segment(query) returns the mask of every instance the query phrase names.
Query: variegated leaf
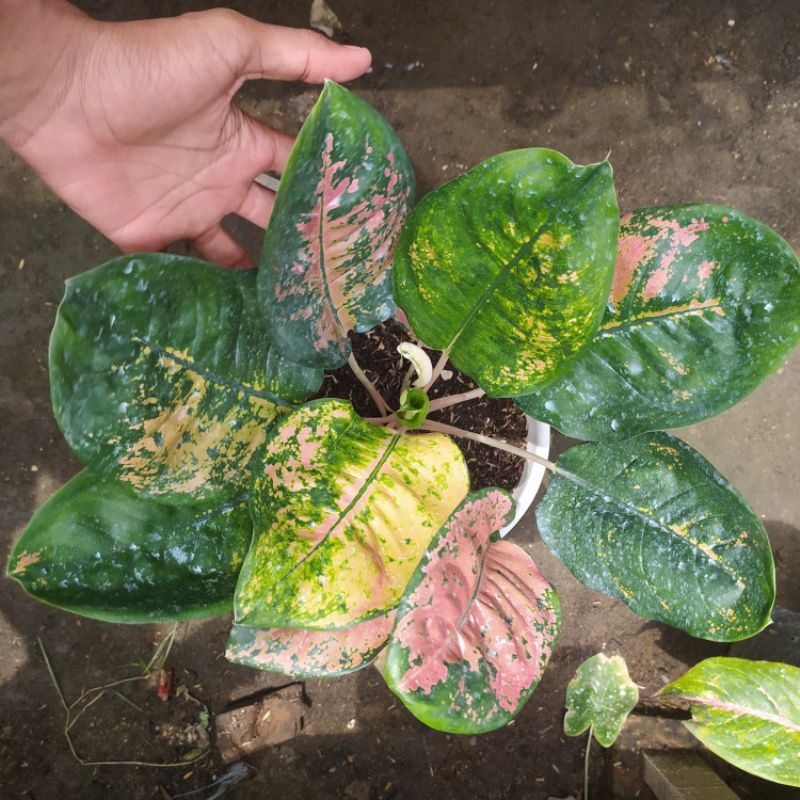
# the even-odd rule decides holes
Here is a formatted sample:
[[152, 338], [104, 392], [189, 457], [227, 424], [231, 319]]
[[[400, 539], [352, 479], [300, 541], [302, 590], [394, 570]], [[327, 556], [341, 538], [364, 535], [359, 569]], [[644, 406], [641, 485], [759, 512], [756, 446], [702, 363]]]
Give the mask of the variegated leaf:
[[468, 476], [463, 456], [452, 440], [440, 434], [410, 435], [394, 433], [363, 421], [346, 401], [326, 400], [311, 402], [279, 422], [266, 445], [264, 466], [257, 476], [250, 504], [256, 533], [240, 576], [235, 605], [236, 622], [256, 627], [328, 629], [345, 627], [384, 613], [397, 604], [410, 575], [435, 532], [468, 492]]
[[477, 733], [493, 730], [508, 723], [517, 715], [540, 680], [559, 634], [561, 609], [555, 593], [523, 549], [505, 540], [493, 541], [496, 532], [513, 518], [513, 501], [508, 493], [494, 488], [471, 494], [456, 510], [432, 542], [413, 575], [398, 610], [396, 626], [381, 662], [387, 684], [418, 719], [438, 730], [455, 733]]
[[800, 787], [800, 668], [786, 664], [721, 657], [707, 659], [696, 665], [676, 681], [664, 687], [659, 694], [664, 697], [687, 701], [691, 704], [692, 720], [683, 724], [713, 752], [741, 769], [771, 781]]
[[595, 739], [604, 747], [611, 747], [616, 740], [629, 714], [638, 701], [639, 695], [637, 686], [630, 678], [625, 660], [619, 654], [609, 657], [602, 653], [598, 653], [584, 661], [578, 668], [575, 676], [567, 686], [565, 702], [567, 710], [564, 720], [564, 730], [567, 736], [578, 736], [591, 727]]
[[255, 668], [297, 677], [316, 678], [337, 676], [355, 671], [369, 665], [387, 642], [394, 623], [395, 610], [374, 618], [339, 630], [277, 629], [263, 629], [234, 624], [229, 637], [226, 656], [232, 662]]
[[238, 573], [253, 532], [246, 497], [242, 495], [227, 500], [175, 506], [139, 497], [128, 484], [84, 470], [66, 484], [37, 511], [11, 554], [8, 571], [30, 595], [47, 603], [83, 615], [107, 621], [137, 623], [212, 616], [229, 612]]
[[401, 235], [395, 259], [394, 282], [396, 300], [406, 314], [415, 334], [433, 348], [448, 351], [453, 364], [493, 397], [520, 395], [556, 378], [593, 335], [600, 323], [613, 274], [619, 217], [609, 163], [605, 162], [581, 168], [553, 150], [533, 148], [499, 154], [427, 195], [414, 210]]
[[140, 493], [171, 502], [195, 502], [229, 495], [232, 487], [247, 490], [250, 480], [246, 467], [252, 455], [263, 442], [283, 403], [307, 397], [320, 386], [322, 372], [292, 364], [272, 350], [255, 302], [255, 270], [225, 270], [196, 260], [161, 254], [124, 256], [67, 281], [65, 297], [60, 305], [50, 344], [50, 377], [54, 412], [68, 442], [79, 458], [98, 472], [122, 480]]
[[391, 288], [390, 267], [397, 238], [414, 196], [414, 176], [405, 151], [390, 125], [361, 99], [329, 80], [302, 128], [284, 172], [265, 237], [258, 282], [259, 301], [279, 350], [299, 362], [332, 370], [345, 363], [351, 351], [347, 333], [351, 330], [362, 332], [391, 317], [395, 310]]
[[653, 433], [614, 443], [589, 443], [570, 448], [560, 457], [546, 494], [536, 511], [541, 537], [577, 578], [588, 587], [620, 599], [641, 616], [670, 624], [692, 635], [715, 641], [733, 641], [749, 637], [768, 625], [775, 596], [774, 566], [767, 534], [756, 513], [715, 468], [690, 446], [667, 433]]
[[549, 422], [570, 436], [590, 440], [626, 437], [645, 431], [686, 426], [714, 416], [742, 399], [778, 367], [800, 339], [800, 262], [787, 243], [768, 227], [731, 209], [710, 205], [689, 205], [638, 210], [622, 218], [615, 276], [605, 316], [596, 337], [557, 381], [516, 402], [530, 416]]

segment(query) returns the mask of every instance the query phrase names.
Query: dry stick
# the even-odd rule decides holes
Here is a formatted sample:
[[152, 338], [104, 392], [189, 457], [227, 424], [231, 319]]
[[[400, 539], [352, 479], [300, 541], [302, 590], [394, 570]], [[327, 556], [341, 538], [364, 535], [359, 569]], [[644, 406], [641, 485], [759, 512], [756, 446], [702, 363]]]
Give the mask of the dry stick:
[[420, 429], [448, 434], [454, 436], [473, 440], [510, 453], [543, 466], [554, 473], [556, 469], [556, 464], [535, 454], [512, 445], [504, 441], [470, 431], [466, 431], [453, 426], [427, 419], [420, 425]]
[[[63, 733], [71, 753], [77, 762], [83, 766], [118, 766], [175, 767], [187, 766], [195, 763], [209, 754], [209, 749], [203, 752], [195, 758], [178, 762], [150, 762], [134, 760], [90, 761], [84, 759], [78, 754], [71, 737], [70, 731], [84, 711], [103, 697], [106, 691], [114, 691], [112, 687], [128, 682], [146, 680], [152, 673], [152, 668], [158, 659], [166, 660], [175, 638], [176, 625], [156, 650], [153, 656], [145, 667], [142, 675], [120, 680], [84, 691], [76, 702], [68, 705], [41, 638], [37, 637], [38, 644], [49, 676], [66, 714]], [[98, 692], [73, 718], [72, 711], [76, 705], [94, 692]], [[137, 708], [135, 704], [123, 696], [118, 695], [127, 702]]]
[[389, 414], [389, 407], [378, 390], [359, 366], [352, 351], [348, 359], [348, 363], [353, 372], [372, 398], [378, 408], [380, 414], [385, 415]]
[[430, 401], [429, 406], [429, 412], [437, 411], [447, 407], [465, 402], [485, 396], [485, 390], [478, 388], [461, 393], [442, 397]]

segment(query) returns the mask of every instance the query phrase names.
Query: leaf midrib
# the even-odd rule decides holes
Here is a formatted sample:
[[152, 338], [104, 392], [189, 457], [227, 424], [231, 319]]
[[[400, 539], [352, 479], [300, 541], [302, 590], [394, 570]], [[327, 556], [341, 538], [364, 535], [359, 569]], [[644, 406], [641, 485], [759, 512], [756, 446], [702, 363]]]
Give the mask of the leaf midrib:
[[339, 514], [326, 535], [304, 556], [277, 580], [281, 581], [288, 578], [306, 562], [311, 559], [336, 532], [337, 528], [367, 492], [400, 441], [400, 434], [395, 434], [389, 442], [374, 468], [373, 468], [352, 500]]
[[284, 409], [290, 408], [290, 403], [266, 389], [259, 390], [244, 383], [224, 378], [216, 373], [200, 366], [195, 362], [188, 360], [142, 336], [133, 335], [132, 340], [149, 348], [158, 355], [174, 362], [182, 369], [196, 373], [205, 379], [221, 387], [242, 393], [249, 397], [254, 397], [267, 400]]
[[[794, 733], [800, 733], [800, 726], [783, 717], [736, 703], [725, 702], [691, 695], [680, 694], [678, 697], [692, 704], [723, 711], [728, 711], [739, 716], [751, 716], [780, 726], [788, 729]], [[699, 726], [704, 723], [695, 720]]]
[[664, 532], [683, 544], [690, 549], [706, 557], [714, 570], [719, 569], [735, 581], [745, 576], [739, 575], [728, 565], [721, 561], [717, 562], [709, 557], [701, 548], [692, 544], [688, 538], [682, 536], [668, 526], [637, 508], [614, 497], [607, 492], [603, 493], [587, 480], [574, 473], [556, 466], [555, 473], [562, 476], [566, 480], [583, 489], [607, 506], [615, 506], [624, 514], [636, 517], [641, 520], [650, 528]]
[[[555, 203], [548, 208], [548, 215], [531, 236], [518, 250], [514, 257], [504, 264], [500, 262], [494, 253], [483, 247], [501, 267], [499, 273], [469, 311], [460, 326], [443, 349], [444, 352], [451, 352], [456, 343], [461, 336], [499, 286], [522, 260], [532, 251], [542, 234], [552, 223], [558, 209]], [[583, 194], [592, 183], [596, 175], [600, 174], [600, 167], [604, 162], [585, 168], [589, 170], [588, 177], [583, 177], [583, 181], [574, 194], [575, 199]]]
[[[342, 324], [338, 314], [338, 310], [334, 303], [329, 284], [326, 266], [327, 261], [324, 240], [325, 221], [328, 217], [325, 213], [325, 185], [323, 179], [323, 186], [322, 190], [318, 196], [319, 222], [317, 235], [319, 251], [319, 258], [320, 262], [319, 266], [324, 298], [330, 309], [330, 312], [340, 336], [346, 336], [347, 332]], [[331, 160], [333, 159], [333, 155], [331, 151]]]

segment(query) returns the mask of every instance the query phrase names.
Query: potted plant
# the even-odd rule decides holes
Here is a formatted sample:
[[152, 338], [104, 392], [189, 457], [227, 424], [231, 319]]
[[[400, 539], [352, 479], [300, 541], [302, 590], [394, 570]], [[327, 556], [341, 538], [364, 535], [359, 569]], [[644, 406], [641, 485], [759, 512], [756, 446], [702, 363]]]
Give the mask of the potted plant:
[[[536, 688], [562, 624], [557, 595], [522, 548], [497, 534], [515, 518], [511, 494], [492, 487], [473, 493], [457, 439], [488, 439], [430, 418], [431, 411], [479, 397], [510, 398], [526, 413], [588, 443], [572, 447], [555, 462], [503, 441], [488, 442], [551, 471], [548, 490], [536, 513], [542, 538], [583, 584], [623, 600], [636, 614], [718, 642], [751, 637], [769, 623], [775, 592], [772, 556], [764, 527], [742, 497], [700, 454], [665, 429], [701, 421], [734, 404], [764, 379], [800, 340], [800, 263], [786, 243], [768, 227], [730, 209], [702, 204], [639, 210], [620, 218], [609, 162], [579, 167], [557, 152], [536, 147], [497, 155], [427, 195], [412, 209], [414, 178], [406, 153], [388, 124], [356, 96], [329, 82], [303, 127], [281, 182], [258, 271], [227, 271], [187, 258], [158, 254], [127, 255], [69, 280], [52, 334], [50, 361], [53, 409], [67, 441], [87, 467], [38, 511], [13, 551], [8, 571], [35, 598], [106, 621], [142, 622], [235, 612], [227, 657], [236, 662], [297, 675], [332, 676], [377, 663], [388, 685], [417, 717], [439, 730], [480, 733], [509, 723]], [[351, 338], [399, 314], [410, 328], [401, 352], [412, 362], [395, 408], [389, 406], [353, 356]], [[326, 372], [348, 366], [371, 393], [377, 414], [365, 420], [344, 399], [314, 398]], [[465, 395], [431, 401], [429, 395], [448, 363], [478, 384]]]

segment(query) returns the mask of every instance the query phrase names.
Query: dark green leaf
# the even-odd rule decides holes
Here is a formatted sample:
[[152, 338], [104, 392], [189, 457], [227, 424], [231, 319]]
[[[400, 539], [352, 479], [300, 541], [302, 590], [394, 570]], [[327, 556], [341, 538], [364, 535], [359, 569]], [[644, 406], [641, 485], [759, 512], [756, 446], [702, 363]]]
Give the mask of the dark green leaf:
[[454, 366], [474, 379], [491, 397], [519, 395], [555, 378], [579, 350], [589, 342], [600, 321], [611, 284], [618, 231], [618, 212], [609, 163], [578, 167], [556, 151], [534, 148], [500, 154], [483, 162], [464, 175], [428, 194], [416, 207], [402, 233], [395, 258], [394, 294], [418, 337], [433, 348], [448, 351]]
[[800, 262], [785, 241], [766, 226], [731, 209], [708, 205], [690, 205], [640, 210], [623, 217], [615, 277], [605, 317], [595, 338], [557, 381], [516, 402], [527, 414], [552, 424], [572, 437], [594, 440], [625, 437], [645, 431], [689, 425], [714, 416], [743, 398], [774, 371], [800, 339]]
[[37, 511], [11, 554], [8, 571], [31, 595], [42, 601], [96, 619], [119, 622], [146, 622], [218, 615], [230, 610], [238, 572], [249, 545], [252, 527], [244, 495], [223, 503], [173, 506], [141, 498], [126, 484], [82, 470]]
[[396, 240], [414, 197], [414, 176], [403, 146], [387, 122], [364, 101], [329, 80], [301, 130], [283, 175], [264, 241], [258, 283], [259, 300], [279, 351], [302, 363], [332, 369], [342, 366], [351, 352], [347, 331], [366, 331], [393, 315], [395, 307], [391, 291], [390, 265]]
[[668, 433], [652, 433], [614, 444], [584, 444], [572, 448], [562, 455], [542, 503], [536, 508], [541, 537], [577, 578], [587, 586], [622, 600], [639, 616], [666, 622], [692, 635], [716, 641], [733, 641], [753, 635], [768, 624], [775, 594], [774, 568], [768, 537], [758, 517], [739, 494], [696, 450]]
[[248, 460], [261, 444], [284, 402], [305, 398], [319, 387], [322, 373], [289, 363], [272, 350], [255, 301], [255, 271], [224, 270], [197, 260], [160, 254], [122, 257], [69, 280], [50, 341], [50, 372], [54, 413], [72, 449], [95, 471], [121, 479], [141, 493], [177, 503], [230, 496], [230, 486], [249, 487]]

